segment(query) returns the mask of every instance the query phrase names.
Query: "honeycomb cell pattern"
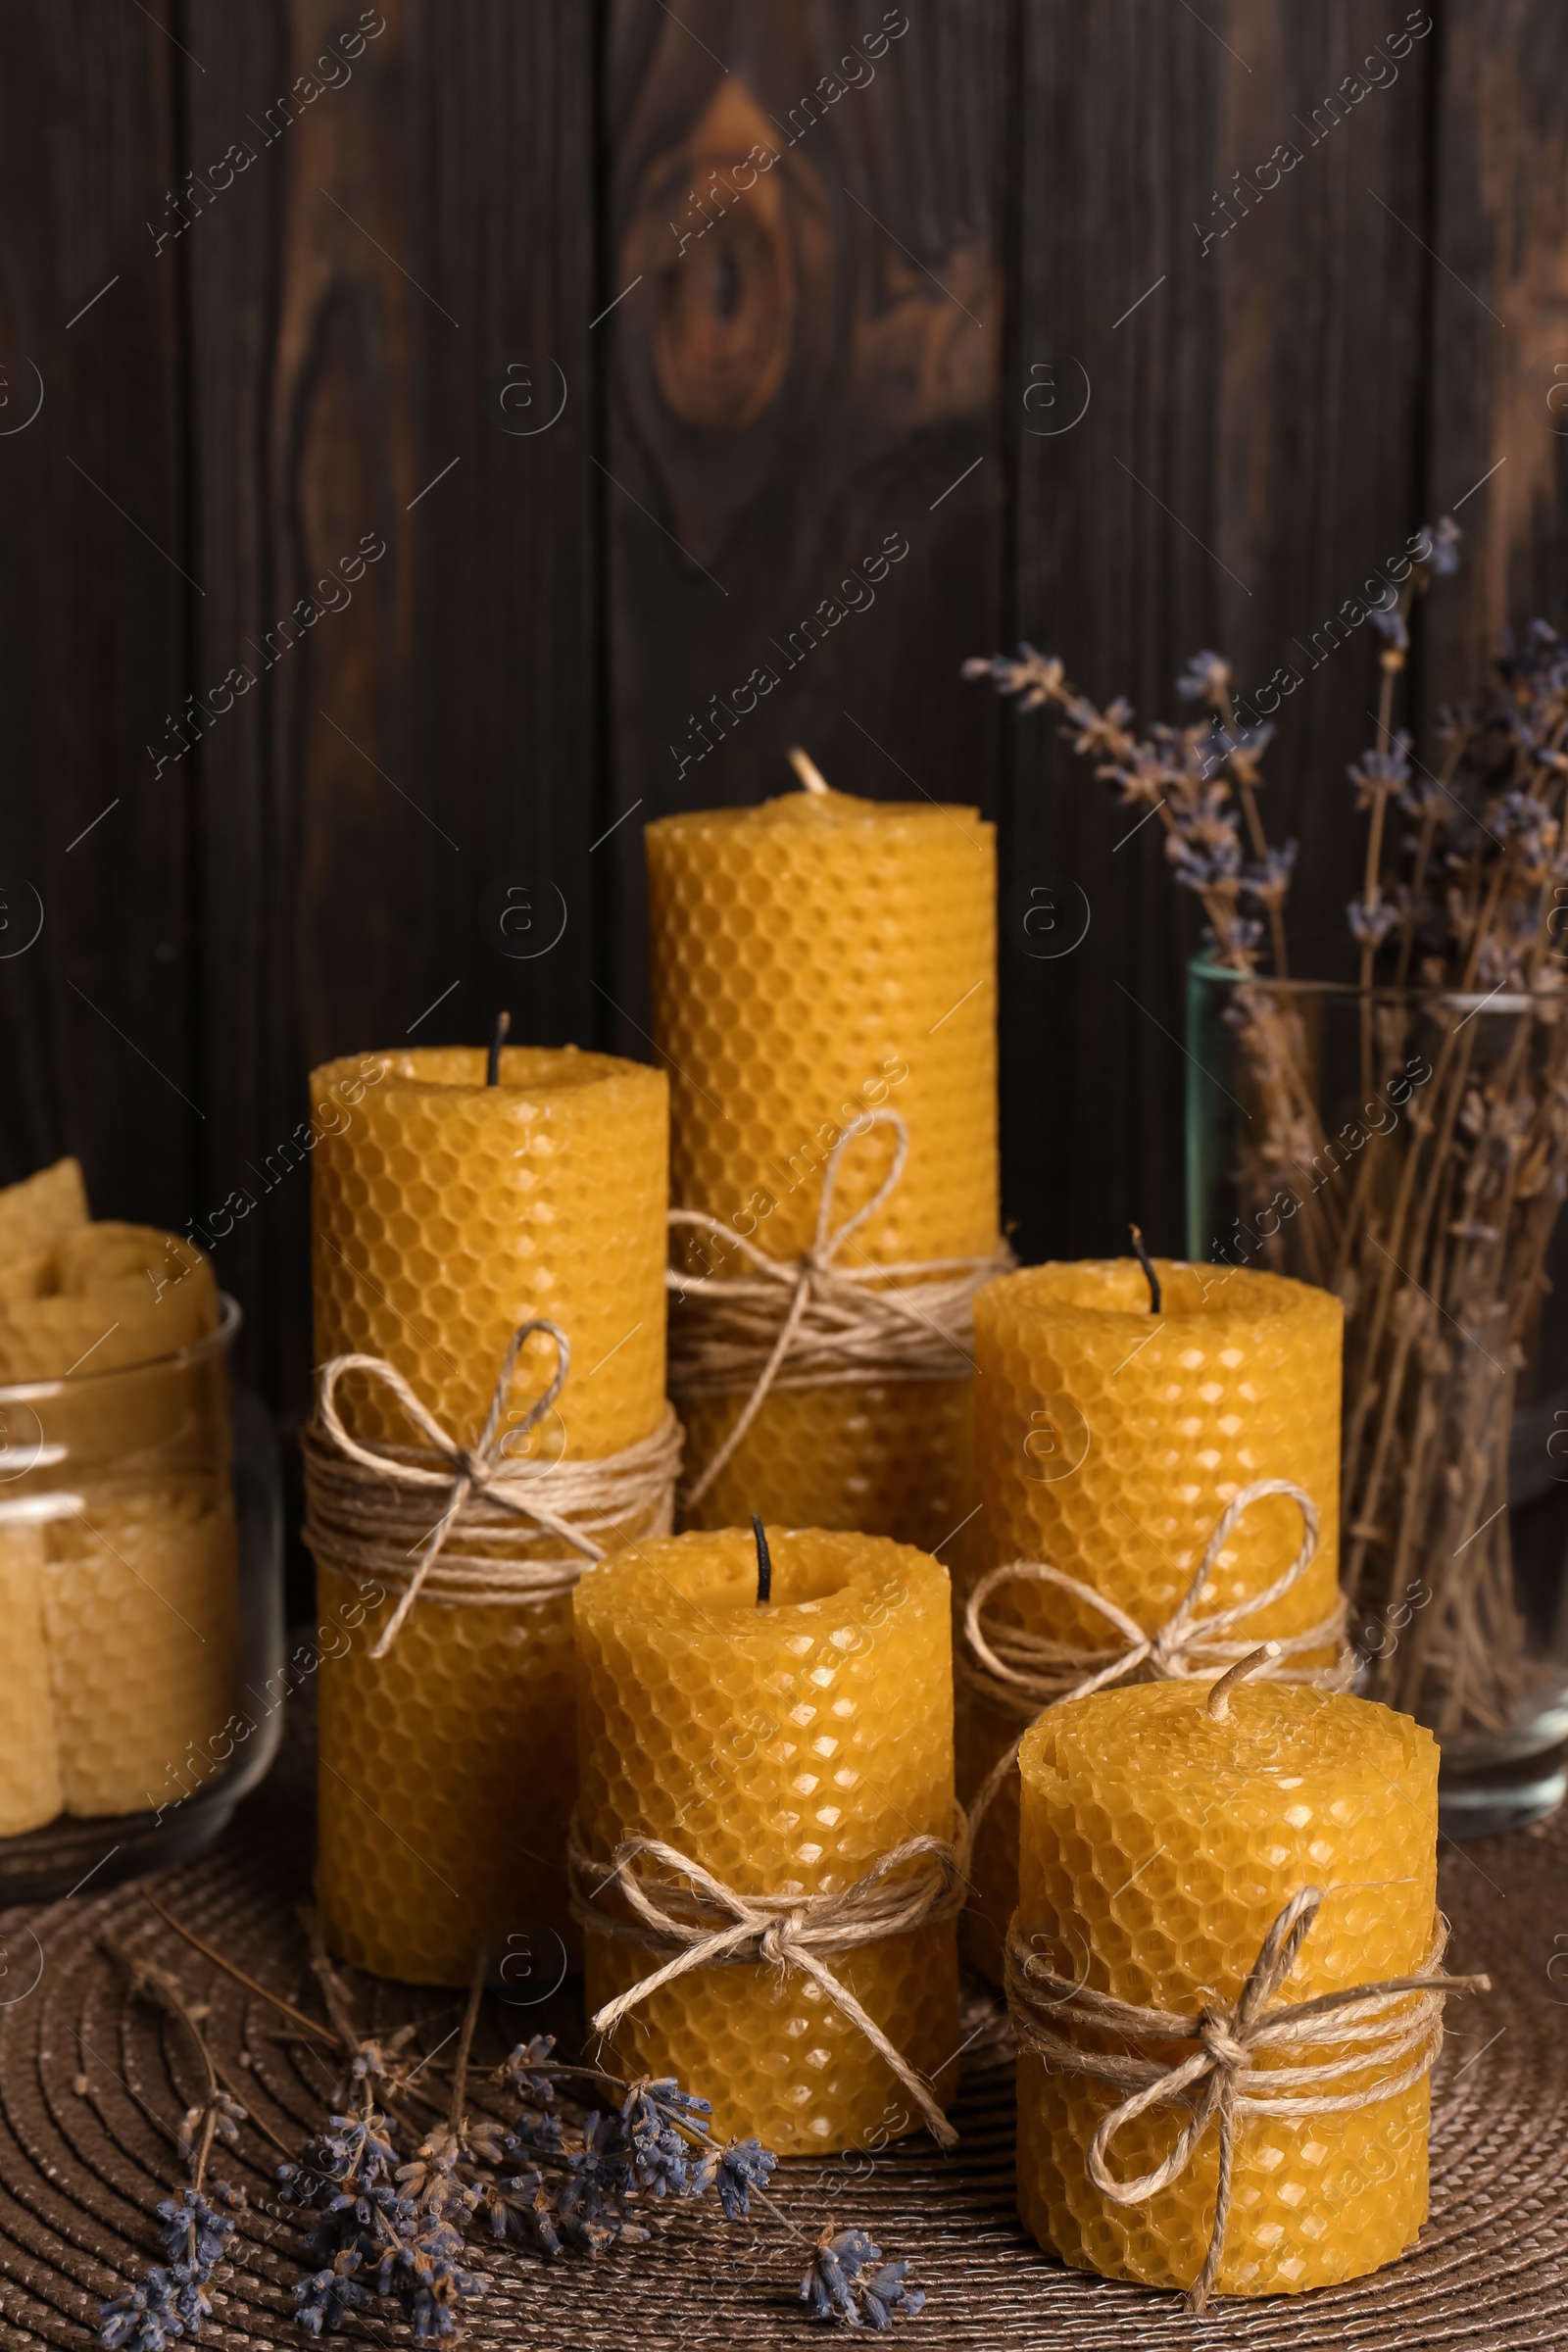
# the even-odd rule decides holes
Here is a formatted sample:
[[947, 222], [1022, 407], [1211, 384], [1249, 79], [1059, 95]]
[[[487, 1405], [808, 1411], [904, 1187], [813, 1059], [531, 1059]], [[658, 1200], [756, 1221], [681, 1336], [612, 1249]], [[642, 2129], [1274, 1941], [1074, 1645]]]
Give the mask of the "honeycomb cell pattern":
[[43, 1617], [43, 1590], [46, 1554], [43, 1526], [24, 1524], [0, 1525], [0, 1613], [6, 1628], [5, 1700], [0, 1706], [0, 1836], [15, 1836], [53, 1820], [64, 1809]]
[[[487, 1088], [482, 1051], [452, 1048], [356, 1057], [316, 1071], [312, 1096], [343, 1106], [313, 1153], [317, 1355], [364, 1350], [393, 1362], [451, 1435], [471, 1442], [483, 1424], [504, 1351], [517, 1324], [536, 1314], [560, 1323], [572, 1345], [567, 1387], [526, 1449], [543, 1457], [602, 1458], [650, 1434], [663, 1414], [668, 1127], [666, 1080], [641, 1065], [573, 1050], [513, 1049], [502, 1054], [499, 1087]], [[562, 1598], [509, 1606], [466, 1606], [420, 1599], [383, 1661], [368, 1656], [391, 1602], [371, 1609], [348, 1649], [321, 1662], [318, 1895], [329, 1948], [353, 1964], [401, 1981], [466, 1985], [482, 1936], [492, 1929], [542, 1923], [576, 1950], [564, 1881], [565, 1826], [576, 1788], [569, 1602]], [[351, 1376], [337, 1390], [347, 1427], [370, 1443], [419, 1441], [387, 1392]], [[555, 1349], [540, 1336], [524, 1350], [504, 1427], [519, 1422], [554, 1371]], [[518, 1558], [556, 1549], [554, 1540], [518, 1534]], [[361, 1084], [365, 1065], [384, 1065], [378, 1082]], [[335, 1599], [341, 1580], [318, 1561]]]
[[[695, 1534], [636, 1544], [581, 1583], [575, 1594], [582, 1834], [591, 1853], [608, 1857], [630, 1835], [663, 1839], [743, 1892], [832, 1892], [857, 1881], [874, 1859], [915, 1834], [952, 1835], [953, 1782], [950, 1593], [946, 1571], [919, 1551], [879, 1539], [769, 1528], [773, 1597], [758, 1605], [756, 1550], [751, 1533]], [[712, 2101], [719, 2133], [756, 2134], [786, 2155], [849, 2146], [921, 2128], [912, 2100], [869, 2043], [803, 1973], [737, 1965], [693, 1971], [663, 1986], [614, 2027], [612, 2042], [626, 2073], [672, 2074]], [[912, 2063], [951, 2093], [957, 2041], [956, 1938], [951, 1921], [833, 1957], [829, 1963]], [[590, 2013], [657, 1964], [642, 1946], [597, 1934], [587, 1936], [585, 1999]]]
[[82, 1816], [118, 1814], [159, 1805], [212, 1772], [210, 1745], [236, 1703], [237, 1542], [232, 1499], [225, 1476], [84, 1486], [80, 1516], [49, 1523], [42, 1599], [65, 1810]]
[[[1233, 1689], [1228, 1721], [1208, 1717], [1203, 1688], [1158, 1683], [1104, 1692], [1054, 1708], [1027, 1733], [1020, 1756], [1022, 1819], [1019, 1930], [1052, 1971], [1132, 2003], [1190, 2013], [1237, 1997], [1270, 1925], [1292, 1895], [1308, 1884], [1329, 1891], [1279, 1997], [1291, 2001], [1416, 1971], [1430, 1948], [1436, 1904], [1437, 1747], [1426, 1730], [1379, 1705], [1308, 1689], [1252, 1684]], [[1290, 2292], [1369, 2274], [1412, 2243], [1427, 2213], [1427, 2084], [1354, 2113], [1245, 2117], [1237, 2131], [1233, 2198], [1218, 2290], [1249, 2295]], [[1152, 2286], [1188, 2287], [1205, 2256], [1216, 2188], [1217, 2130], [1205, 2134], [1187, 2173], [1139, 2205], [1115, 2205], [1089, 2180], [1085, 2158], [1094, 2131], [1121, 2096], [1108, 2085], [1049, 2071], [1035, 2054], [1019, 2058], [1018, 2207], [1028, 2229], [1072, 2267]], [[1188, 2111], [1172, 2107], [1151, 2112], [1117, 2132], [1106, 2162], [1124, 2180], [1155, 2168], [1170, 2150]], [[1332, 2088], [1352, 2091], [1377, 2080], [1376, 2065]], [[1143, 2054], [1182, 2058], [1187, 2044], [1146, 2044]], [[1285, 2051], [1257, 2062], [1292, 2064]]]
[[[581, 1950], [567, 1907], [564, 1856], [575, 1756], [574, 1683], [569, 1596], [516, 1606], [457, 1606], [420, 1600], [383, 1660], [368, 1657], [391, 1601], [368, 1608], [348, 1650], [322, 1658], [319, 1674], [320, 1801], [318, 1886], [323, 1932], [332, 1949], [378, 1976], [433, 1984], [467, 1984], [482, 1938], [495, 1929], [553, 1929], [575, 1961]], [[360, 1594], [359, 1581], [319, 1564], [318, 1611], [351, 1623]]]
[[[931, 1552], [941, 1546], [973, 1508], [973, 1380], [901, 1381], [773, 1391], [764, 1406], [766, 1445], [743, 1443], [705, 1494], [697, 1515], [705, 1526], [732, 1526], [758, 1515], [820, 1527], [864, 1529]], [[722, 1396], [682, 1399], [690, 1463], [702, 1466], [718, 1450], [745, 1399]]]
[[[1039, 1265], [988, 1284], [976, 1299], [976, 1454], [979, 1512], [966, 1533], [964, 1583], [1013, 1558], [1046, 1561], [1117, 1602], [1148, 1632], [1168, 1619], [1189, 1585], [1217, 1519], [1244, 1485], [1274, 1476], [1298, 1483], [1318, 1503], [1321, 1545], [1308, 1571], [1285, 1596], [1237, 1631], [1258, 1641], [1301, 1631], [1329, 1617], [1337, 1598], [1343, 1304], [1331, 1294], [1273, 1274], [1156, 1261], [1164, 1312], [1152, 1318], [1145, 1274], [1131, 1259]], [[1300, 1515], [1289, 1497], [1265, 1497], [1240, 1521], [1205, 1589], [1203, 1610], [1225, 1607], [1265, 1589], [1292, 1563], [1300, 1543]], [[1002, 1939], [1016, 1897], [1016, 1783], [1004, 1787], [977, 1842], [967, 1940], [975, 1962], [1000, 1983]], [[1004, 1588], [990, 1604], [999, 1618], [1084, 1647], [1114, 1647], [1114, 1630], [1084, 1604], [1049, 1586]], [[966, 1690], [959, 1724], [960, 1788], [971, 1792], [1017, 1734], [1018, 1724]]]
[[[791, 793], [756, 808], [671, 815], [647, 827], [655, 1039], [672, 1073], [671, 1182], [675, 1203], [704, 1210], [777, 1258], [794, 1257], [813, 1240], [823, 1161], [846, 1128], [868, 1108], [892, 1106], [908, 1125], [909, 1160], [893, 1198], [845, 1249], [844, 1265], [984, 1254], [998, 1237], [994, 829], [971, 808], [872, 803], [846, 795]], [[890, 1382], [770, 1396], [694, 1519], [711, 1529], [757, 1510], [799, 1525], [865, 1530], [931, 1544], [971, 1508], [960, 1406]], [[835, 1195], [835, 1224], [865, 1203], [891, 1164], [892, 1130], [876, 1129], [846, 1155]], [[702, 1466], [741, 1407], [734, 1397], [689, 1402], [689, 1469]], [[691, 1258], [679, 1243], [674, 1263], [728, 1276], [746, 1270], [736, 1251]], [[937, 1528], [937, 1491], [958, 1502]]]

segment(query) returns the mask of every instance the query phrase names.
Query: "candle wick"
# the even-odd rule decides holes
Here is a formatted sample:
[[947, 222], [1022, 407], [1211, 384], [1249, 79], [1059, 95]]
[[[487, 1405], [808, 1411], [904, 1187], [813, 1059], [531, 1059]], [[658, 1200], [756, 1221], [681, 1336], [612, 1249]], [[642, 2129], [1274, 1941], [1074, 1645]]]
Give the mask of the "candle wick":
[[492, 1040], [488, 1052], [486, 1081], [488, 1087], [499, 1086], [501, 1056], [503, 1046], [510, 1032], [511, 1016], [509, 1011], [503, 1010], [498, 1014]]
[[1152, 1314], [1159, 1314], [1162, 1310], [1160, 1286], [1154, 1266], [1144, 1240], [1141, 1229], [1137, 1224], [1131, 1224], [1130, 1229], [1134, 1251], [1146, 1277], [1151, 1295], [1150, 1308]]
[[1270, 1640], [1235, 1663], [1211, 1687], [1206, 1699], [1207, 1714], [1215, 1721], [1228, 1720], [1230, 1691], [1232, 1688], [1267, 1661], [1280, 1654], [1280, 1643]]
[[753, 1513], [751, 1521], [756, 1544], [758, 1567], [758, 1589], [757, 1599], [760, 1606], [769, 1602], [771, 1593], [771, 1559], [760, 1516]]
[[830, 788], [820, 771], [803, 748], [796, 746], [789, 750], [787, 757], [801, 783], [808, 793], [819, 796], [828, 795]]

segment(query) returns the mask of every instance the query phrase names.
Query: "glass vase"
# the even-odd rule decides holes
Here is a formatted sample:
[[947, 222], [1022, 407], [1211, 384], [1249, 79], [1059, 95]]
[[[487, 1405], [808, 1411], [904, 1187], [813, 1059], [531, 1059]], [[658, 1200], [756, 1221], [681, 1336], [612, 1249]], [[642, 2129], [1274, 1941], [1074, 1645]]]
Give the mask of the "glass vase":
[[282, 1723], [281, 1512], [275, 1440], [261, 1400], [230, 1389], [226, 1359], [241, 1314], [225, 1297], [220, 1326], [203, 1340], [141, 1365], [0, 1387], [0, 1593], [8, 1634], [0, 1693], [0, 1904], [51, 1899], [90, 1881], [95, 1889], [191, 1853], [214, 1835], [272, 1760]]
[[1551, 1311], [1549, 1273], [1568, 1176], [1568, 1019], [1553, 997], [1387, 989], [1247, 976], [1196, 959], [1187, 974], [1187, 1250], [1194, 1261], [1264, 1267], [1336, 1290], [1347, 1305], [1342, 1559], [1364, 1692], [1427, 1723], [1442, 1743], [1441, 1815], [1449, 1836], [1478, 1836], [1540, 1818], [1563, 1799], [1568, 1730], [1568, 1319]]

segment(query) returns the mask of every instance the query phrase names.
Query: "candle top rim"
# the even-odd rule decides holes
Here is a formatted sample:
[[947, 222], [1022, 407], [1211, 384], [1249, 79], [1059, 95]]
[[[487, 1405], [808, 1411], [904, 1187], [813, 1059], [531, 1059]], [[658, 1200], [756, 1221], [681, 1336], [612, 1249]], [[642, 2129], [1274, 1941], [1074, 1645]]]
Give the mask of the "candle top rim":
[[[485, 1098], [514, 1105], [520, 1097], [579, 1096], [598, 1086], [626, 1082], [667, 1090], [666, 1074], [644, 1063], [568, 1045], [554, 1048], [522, 1044], [503, 1048], [498, 1086], [486, 1084], [487, 1048], [463, 1045], [381, 1049], [335, 1058], [311, 1071], [312, 1090], [331, 1087], [346, 1078], [361, 1082], [373, 1095]], [[366, 1074], [379, 1063], [380, 1078]]]
[[[1265, 1269], [1222, 1267], [1157, 1256], [1152, 1259], [1161, 1286], [1162, 1305], [1157, 1319], [1151, 1314], [1147, 1277], [1137, 1257], [1049, 1261], [1000, 1276], [977, 1293], [976, 1313], [982, 1323], [1009, 1309], [1041, 1324], [1075, 1325], [1082, 1329], [1148, 1327], [1152, 1321], [1212, 1330], [1223, 1325], [1251, 1326], [1298, 1318], [1330, 1318], [1343, 1323], [1343, 1303], [1334, 1293]], [[1105, 1297], [1083, 1296], [1099, 1285]]]
[[1298, 1684], [1248, 1681], [1233, 1687], [1226, 1716], [1217, 1719], [1207, 1712], [1207, 1680], [1127, 1684], [1061, 1703], [1037, 1719], [1020, 1742], [1019, 1769], [1025, 1788], [1038, 1789], [1054, 1779], [1076, 1778], [1075, 1759], [1093, 1754], [1097, 1773], [1124, 1785], [1145, 1782], [1151, 1787], [1197, 1776], [1234, 1800], [1250, 1793], [1275, 1798], [1281, 1788], [1326, 1779], [1339, 1785], [1349, 1774], [1363, 1774], [1371, 1788], [1388, 1791], [1390, 1769], [1420, 1754], [1436, 1774], [1437, 1745], [1430, 1731], [1377, 1701]]
[[[929, 801], [915, 803], [874, 800], [832, 790], [825, 794], [792, 791], [752, 804], [673, 812], [650, 821], [643, 830], [650, 839], [686, 830], [715, 828], [728, 831], [760, 826], [792, 830], [841, 831], [857, 826], [874, 827], [894, 822], [916, 822], [923, 829], [933, 820], [968, 819], [986, 837], [994, 836], [995, 827], [974, 805]], [[971, 846], [988, 846], [983, 839]]]
[[772, 1560], [772, 1598], [759, 1604], [757, 1549], [752, 1528], [689, 1532], [677, 1536], [635, 1540], [587, 1573], [576, 1588], [573, 1607], [578, 1617], [603, 1618], [609, 1631], [630, 1623], [663, 1632], [689, 1632], [694, 1640], [772, 1646], [796, 1631], [819, 1633], [836, 1616], [858, 1618], [885, 1598], [893, 1611], [911, 1598], [936, 1598], [948, 1606], [949, 1577], [941, 1563], [912, 1546], [852, 1531], [804, 1530], [768, 1525], [764, 1530]]

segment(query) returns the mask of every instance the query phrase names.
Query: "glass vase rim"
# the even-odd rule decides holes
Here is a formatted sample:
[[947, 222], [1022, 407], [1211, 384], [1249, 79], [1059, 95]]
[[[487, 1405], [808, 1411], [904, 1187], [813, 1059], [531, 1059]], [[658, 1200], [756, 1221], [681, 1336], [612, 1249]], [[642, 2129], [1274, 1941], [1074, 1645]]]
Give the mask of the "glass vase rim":
[[244, 1323], [243, 1310], [230, 1293], [219, 1292], [220, 1319], [211, 1332], [165, 1353], [80, 1375], [72, 1374], [0, 1385], [0, 1405], [9, 1400], [31, 1402], [60, 1396], [73, 1381], [77, 1391], [89, 1391], [94, 1384], [107, 1383], [153, 1370], [196, 1363], [206, 1356], [224, 1352]]
[[1478, 1011], [1486, 1006], [1497, 1013], [1515, 1014], [1538, 1009], [1546, 1003], [1555, 1005], [1560, 1000], [1521, 991], [1468, 991], [1449, 986], [1376, 983], [1364, 990], [1359, 982], [1345, 982], [1243, 971], [1213, 962], [1200, 952], [1188, 958], [1188, 974], [1231, 986], [1247, 985], [1279, 994], [1416, 1008], [1426, 1006]]

